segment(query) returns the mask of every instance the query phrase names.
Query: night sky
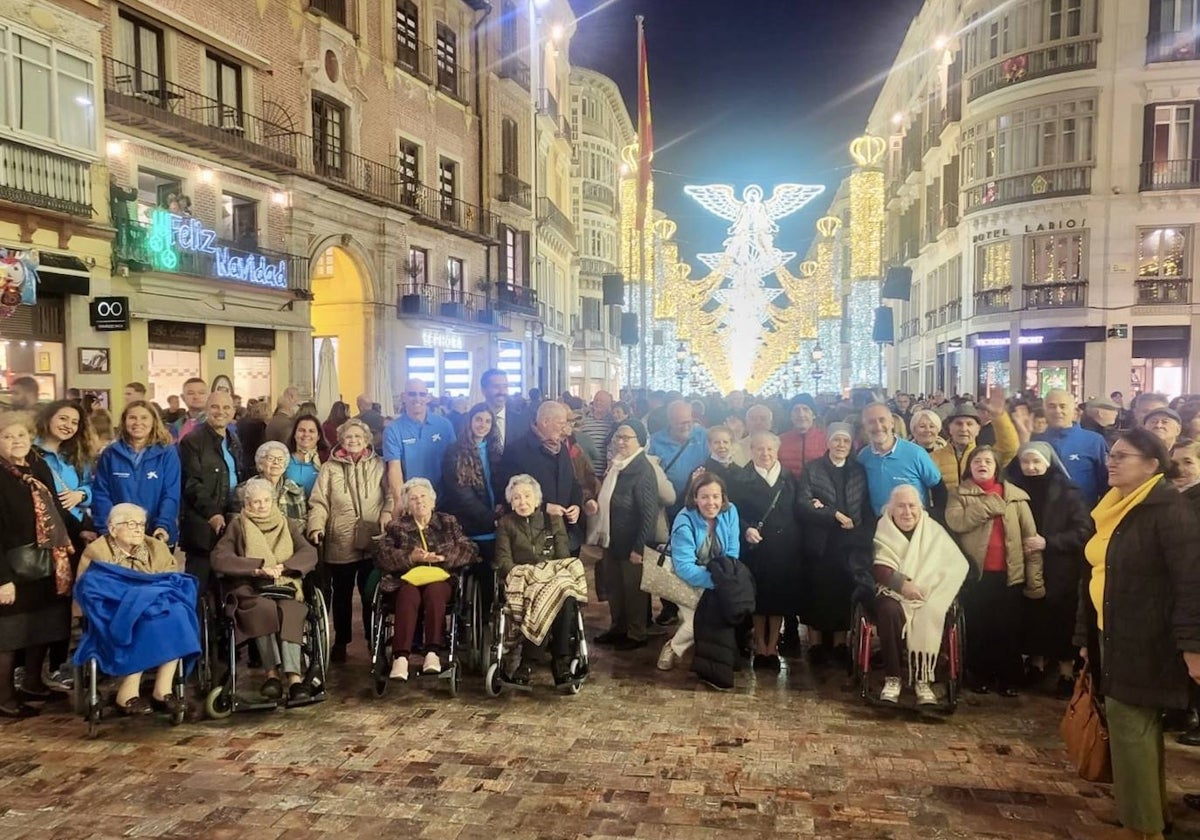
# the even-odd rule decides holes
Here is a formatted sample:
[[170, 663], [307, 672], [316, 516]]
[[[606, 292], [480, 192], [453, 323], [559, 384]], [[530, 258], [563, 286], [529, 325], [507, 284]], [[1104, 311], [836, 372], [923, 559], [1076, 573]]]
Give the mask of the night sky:
[[618, 81], [636, 123], [636, 14], [645, 15], [656, 153], [654, 162], [656, 203], [678, 222], [682, 256], [693, 264], [694, 276], [702, 268], [693, 257], [699, 251], [719, 251], [727, 223], [707, 214], [681, 191], [686, 184], [731, 183], [738, 189], [756, 181], [768, 189], [777, 182], [824, 184], [827, 190], [804, 210], [781, 223], [780, 248], [802, 253], [850, 163], [845, 147], [863, 128], [882, 81], [922, 0], [570, 0], [580, 22], [571, 46], [571, 64], [593, 68]]

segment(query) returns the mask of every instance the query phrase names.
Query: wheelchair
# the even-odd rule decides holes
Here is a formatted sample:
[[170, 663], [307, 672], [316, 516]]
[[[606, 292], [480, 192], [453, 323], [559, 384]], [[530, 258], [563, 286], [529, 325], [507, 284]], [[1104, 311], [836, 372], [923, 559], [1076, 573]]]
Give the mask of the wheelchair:
[[[101, 684], [109, 677], [100, 672], [96, 658], [90, 657], [82, 666], [74, 666], [73, 704], [75, 711], [82, 716], [87, 725], [87, 737], [94, 738], [98, 735], [99, 725], [104, 717], [104, 711], [111, 699], [105, 696]], [[186, 715], [186, 677], [183, 660], [178, 660], [172, 683], [172, 692], [179, 701], [178, 707], [169, 717], [170, 725], [177, 726], [184, 722]], [[80, 625], [81, 636], [86, 630], [86, 618], [82, 618]], [[143, 678], [143, 682], [154, 677], [147, 671]]]
[[[508, 688], [526, 692], [532, 692], [532, 684], [522, 684], [512, 681], [504, 670], [504, 657], [510, 649], [506, 643], [506, 634], [510, 631], [512, 623], [505, 607], [505, 593], [504, 584], [499, 575], [495, 576], [490, 626], [490, 659], [484, 675], [486, 693], [491, 697], [498, 697]], [[578, 695], [589, 673], [589, 655], [582, 610], [577, 608], [575, 625], [572, 629], [571, 647], [572, 651], [569, 671], [571, 679], [560, 687], [566, 694]]]
[[[483, 619], [478, 615], [481, 608], [477, 578], [463, 569], [451, 573], [452, 592], [445, 619], [446, 654], [443, 660], [441, 672], [436, 675], [424, 673], [419, 669], [410, 674], [409, 683], [421, 679], [434, 679], [445, 682], [451, 697], [457, 697], [462, 684], [463, 670], [469, 663], [483, 662], [481, 648]], [[394, 630], [394, 592], [384, 592], [380, 586], [382, 573], [376, 568], [368, 578], [367, 589], [372, 600], [371, 627], [369, 631], [371, 658], [371, 674], [375, 695], [382, 698], [387, 692], [389, 684]], [[418, 615], [413, 650], [419, 649], [423, 642], [423, 616]]]
[[[956, 597], [947, 611], [941, 647], [938, 656], [933, 683], [944, 685], [943, 711], [950, 715], [956, 710], [962, 691], [965, 674], [966, 625], [964, 612], [959, 601]], [[860, 601], [855, 604], [847, 642], [851, 655], [850, 672], [863, 700], [872, 705], [879, 703], [877, 696], [881, 686], [871, 679], [872, 661], [877, 650], [878, 630], [871, 610], [871, 606]]]
[[[216, 602], [208, 592], [201, 599], [201, 663], [198, 668], [198, 684], [206, 716], [216, 720], [227, 718], [235, 712], [273, 710], [287, 703], [287, 692], [280, 700], [245, 696], [239, 693], [239, 657], [255, 640], [250, 638], [237, 643], [233, 619], [224, 614], [224, 594], [218, 585], [220, 600]], [[302, 680], [308, 683], [312, 691], [311, 699], [295, 706], [319, 702], [325, 699], [331, 646], [329, 612], [315, 573], [310, 573], [302, 580], [302, 591], [307, 610], [301, 643]], [[274, 600], [292, 600], [296, 593], [290, 586], [267, 586], [257, 591], [259, 596]], [[219, 666], [224, 666], [224, 674], [218, 679], [217, 675]]]

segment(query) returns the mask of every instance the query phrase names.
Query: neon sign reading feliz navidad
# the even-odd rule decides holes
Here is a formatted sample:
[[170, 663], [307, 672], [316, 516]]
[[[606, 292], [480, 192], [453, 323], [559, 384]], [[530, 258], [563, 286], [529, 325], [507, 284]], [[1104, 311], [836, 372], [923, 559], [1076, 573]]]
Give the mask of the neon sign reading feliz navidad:
[[212, 257], [210, 273], [217, 278], [281, 289], [288, 289], [288, 266], [286, 260], [274, 260], [261, 254], [233, 250], [217, 242], [217, 234], [214, 230], [204, 227], [198, 220], [178, 215], [161, 208], [152, 210], [149, 235], [146, 241], [155, 269], [163, 271], [179, 271], [181, 252], [203, 254]]

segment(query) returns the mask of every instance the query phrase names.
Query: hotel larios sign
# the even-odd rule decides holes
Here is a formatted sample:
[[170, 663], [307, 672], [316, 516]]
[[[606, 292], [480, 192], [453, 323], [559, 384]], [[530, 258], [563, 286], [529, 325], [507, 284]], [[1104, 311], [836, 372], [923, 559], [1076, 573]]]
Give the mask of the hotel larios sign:
[[[1086, 228], [1086, 219], [1066, 219], [1062, 220], [1044, 222], [1036, 224], [1028, 224], [1024, 226], [1024, 233], [1029, 234], [1058, 231], [1082, 229]], [[1009, 234], [1008, 229], [998, 229], [975, 234], [971, 240], [975, 244], [1008, 238]]]
[[288, 289], [288, 264], [286, 260], [270, 258], [262, 254], [234, 249], [217, 242], [217, 233], [194, 218], [178, 215], [157, 207], [152, 212], [146, 244], [155, 269], [165, 271], [179, 271], [181, 253], [201, 254], [208, 258], [202, 262], [201, 270], [216, 278], [278, 289]]

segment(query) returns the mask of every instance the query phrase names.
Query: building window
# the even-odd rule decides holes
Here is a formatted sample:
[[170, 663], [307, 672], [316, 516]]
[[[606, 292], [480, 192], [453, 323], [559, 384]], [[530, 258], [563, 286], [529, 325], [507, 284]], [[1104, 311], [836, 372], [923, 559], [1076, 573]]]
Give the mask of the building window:
[[1143, 228], [1138, 230], [1138, 279], [1143, 280], [1167, 280], [1191, 277], [1191, 265], [1190, 244], [1192, 228], [1188, 227], [1179, 228]]
[[240, 130], [242, 126], [243, 103], [242, 96], [242, 71], [240, 66], [218, 55], [209, 52], [206, 57], [208, 92], [214, 101], [206, 113], [211, 125], [227, 129]]
[[[96, 93], [92, 61], [71, 53], [49, 41], [31, 37], [0, 26], [0, 125], [71, 148], [95, 151], [97, 143], [95, 104]], [[15, 171], [24, 167], [15, 161], [9, 161]]]
[[1012, 255], [1011, 244], [1008, 240], [979, 246], [976, 252], [976, 279], [975, 288], [976, 292], [1011, 288], [1012, 280]]
[[504, 279], [511, 284], [517, 285], [518, 247], [518, 232], [510, 227], [504, 225], [503, 234], [503, 252], [504, 260], [503, 265]]
[[116, 76], [114, 80], [119, 90], [134, 93], [146, 92], [160, 95], [165, 81], [165, 63], [162, 30], [121, 11], [119, 16], [116, 37], [116, 50], [120, 64], [115, 69]]
[[441, 198], [443, 217], [451, 220], [454, 216], [457, 193], [458, 164], [445, 158], [439, 158], [439, 191]]
[[1200, 53], [1200, 30], [1200, 0], [1150, 0], [1150, 25], [1148, 37], [1148, 61], [1158, 62], [1195, 59]]
[[221, 197], [222, 206], [219, 233], [221, 238], [236, 245], [240, 249], [250, 251], [256, 250], [258, 246], [258, 202], [253, 200], [234, 195], [223, 193]]
[[1095, 100], [1044, 104], [997, 116], [963, 129], [963, 186], [991, 178], [1035, 172], [1049, 168], [1093, 163], [1094, 149]]
[[519, 164], [519, 132], [517, 122], [510, 118], [503, 118], [501, 128], [501, 151], [502, 173], [517, 177], [520, 169]]
[[449, 288], [450, 288], [452, 297], [456, 298], [461, 295], [464, 272], [464, 263], [462, 259], [453, 257], [448, 257], [446, 262], [445, 273], [445, 279]]
[[345, 26], [347, 21], [347, 15], [346, 0], [308, 0], [308, 8], [313, 11], [328, 17], [340, 25]]
[[1153, 160], [1158, 163], [1190, 159], [1193, 142], [1194, 105], [1160, 105], [1154, 107], [1154, 123], [1152, 140]]
[[1085, 266], [1084, 247], [1085, 236], [1082, 232], [1072, 234], [1052, 234], [1028, 237], [1027, 242], [1028, 273], [1027, 282], [1031, 284], [1040, 283], [1078, 282], [1085, 279], [1083, 275]]
[[181, 215], [190, 215], [190, 200], [183, 194], [183, 182], [177, 177], [147, 170], [139, 169], [137, 176], [137, 212], [139, 223], [150, 224], [152, 211], [156, 209], [165, 209]]
[[439, 88], [453, 96], [458, 96], [458, 74], [457, 36], [446, 24], [438, 23], [437, 28], [437, 40], [436, 44], [437, 58], [437, 84]]
[[419, 30], [419, 11], [415, 3], [410, 0], [396, 0], [396, 61], [399, 65], [415, 72], [419, 70], [419, 51], [420, 47]]
[[1047, 11], [1048, 15], [1048, 34], [1050, 40], [1056, 40], [1066, 37], [1078, 37], [1081, 33], [1082, 11], [1082, 0], [1050, 0]]
[[518, 30], [518, 16], [515, 4], [510, 0], [504, 0], [501, 6], [501, 57], [510, 57], [517, 53], [519, 47]]
[[319, 173], [323, 174], [341, 176], [344, 170], [344, 160], [346, 137], [346, 110], [344, 106], [317, 93], [312, 93], [313, 157]]
[[428, 253], [426, 249], [410, 246], [408, 262], [406, 268], [411, 290], [416, 291], [429, 283], [428, 266]]

